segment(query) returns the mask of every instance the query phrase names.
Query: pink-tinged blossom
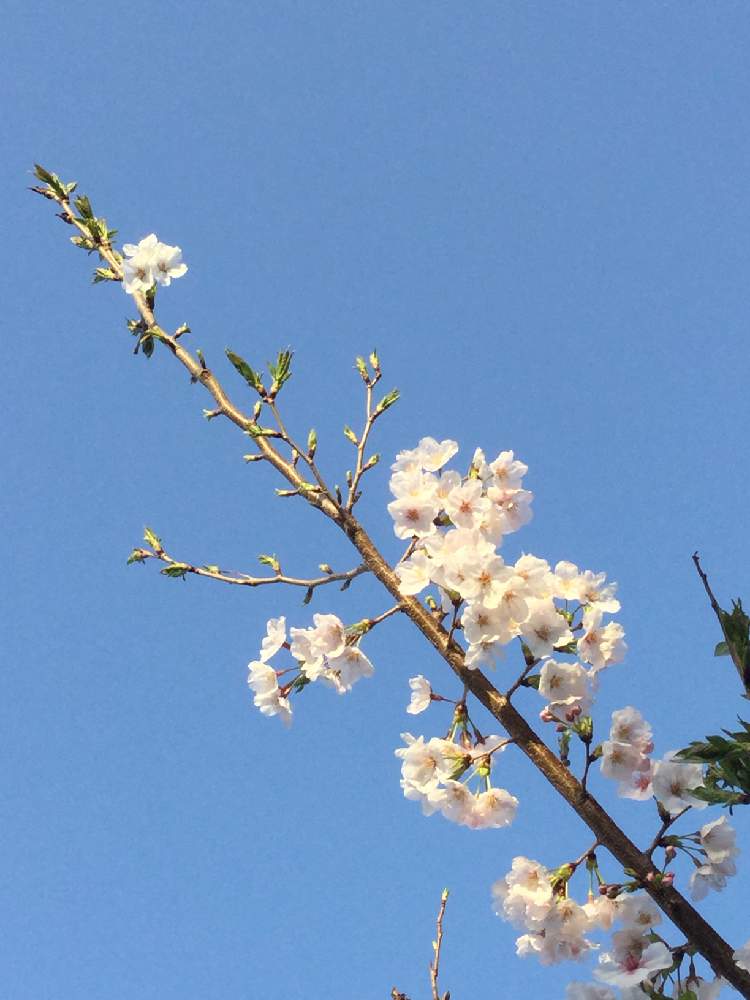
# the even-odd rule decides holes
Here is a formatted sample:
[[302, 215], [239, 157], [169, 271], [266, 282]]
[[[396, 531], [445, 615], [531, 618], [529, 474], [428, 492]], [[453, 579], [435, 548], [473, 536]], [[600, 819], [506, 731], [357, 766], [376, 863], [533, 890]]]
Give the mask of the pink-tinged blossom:
[[398, 564], [395, 568], [395, 572], [400, 581], [399, 588], [400, 593], [406, 596], [416, 595], [428, 586], [431, 578], [432, 562], [423, 550], [419, 549], [407, 559]]
[[467, 825], [473, 828], [500, 828], [510, 825], [515, 817], [516, 811], [519, 803], [517, 799], [505, 789], [493, 787], [479, 794], [475, 800], [472, 814]]
[[557, 563], [554, 570], [553, 579], [554, 596], [560, 599], [580, 603], [581, 577], [577, 566], [571, 562], [564, 560]]
[[409, 679], [409, 683], [411, 690], [411, 700], [406, 710], [408, 714], [418, 714], [426, 710], [430, 705], [432, 698], [432, 690], [429, 682], [422, 674]]
[[571, 709], [576, 708], [582, 713], [590, 707], [591, 700], [588, 688], [588, 675], [579, 663], [561, 663], [549, 658], [544, 663], [540, 672], [538, 693], [549, 700], [549, 711], [556, 717], [565, 716]]
[[494, 669], [506, 656], [505, 645], [502, 641], [483, 640], [475, 644], [470, 645], [464, 656], [464, 664], [467, 669], [476, 669], [489, 668]]
[[470, 605], [464, 610], [461, 621], [464, 635], [468, 643], [472, 645], [488, 641], [506, 643], [510, 642], [515, 636], [515, 631], [509, 627], [508, 619], [500, 608], [488, 608], [479, 602]]
[[691, 875], [689, 885], [691, 896], [694, 900], [698, 901], [704, 898], [710, 890], [721, 891], [726, 887], [727, 877], [736, 875], [736, 865], [730, 857], [723, 861], [718, 863], [711, 862], [698, 866]]
[[668, 947], [661, 941], [649, 943], [648, 938], [632, 930], [625, 930], [613, 934], [613, 949], [611, 953], [602, 954], [599, 959], [599, 965], [594, 971], [594, 975], [600, 980], [613, 986], [630, 987], [643, 983], [657, 972], [669, 968], [673, 963], [672, 954]]
[[627, 778], [621, 781], [616, 792], [621, 797], [639, 801], [644, 801], [653, 797], [652, 778], [653, 770], [653, 766], [649, 760], [646, 759], [647, 768], [643, 770], [635, 771]]
[[628, 743], [634, 745], [644, 754], [650, 754], [653, 749], [652, 730], [650, 725], [642, 716], [638, 710], [631, 706], [612, 712], [612, 722], [610, 732], [610, 740], [621, 743]]
[[671, 751], [662, 760], [654, 762], [653, 771], [653, 795], [669, 813], [674, 815], [689, 805], [697, 809], [705, 808], [707, 803], [691, 795], [691, 789], [703, 786], [703, 766], [699, 763], [690, 763], [680, 762], [673, 759], [675, 752]]
[[700, 829], [700, 838], [701, 846], [712, 864], [721, 864], [737, 856], [740, 852], [735, 843], [736, 832], [725, 816], [721, 817], [704, 825]]
[[531, 504], [533, 500], [533, 492], [521, 489], [512, 489], [506, 490], [491, 486], [487, 489], [487, 495], [501, 516], [501, 529], [503, 534], [508, 534], [518, 530], [532, 519]]
[[614, 583], [605, 585], [606, 577], [604, 573], [595, 574], [589, 570], [581, 572], [579, 579], [578, 601], [583, 605], [594, 605], [604, 613], [617, 613], [620, 609], [620, 602], [614, 596], [618, 586]]
[[267, 633], [262, 641], [259, 659], [263, 662], [268, 662], [282, 646], [286, 640], [286, 620], [284, 616], [278, 618], [270, 619], [267, 623]]
[[661, 911], [650, 897], [643, 891], [630, 894], [621, 894], [616, 900], [618, 916], [625, 928], [633, 928], [642, 934], [659, 924], [662, 919]]
[[594, 896], [590, 894], [589, 899], [583, 908], [589, 920], [591, 927], [595, 927], [606, 931], [610, 930], [614, 922], [618, 917], [618, 907], [617, 902], [605, 895]]
[[323, 675], [323, 679], [332, 685], [339, 694], [347, 693], [360, 678], [373, 676], [374, 672], [374, 667], [365, 654], [356, 646], [346, 646], [338, 656], [327, 656], [327, 668]]
[[388, 504], [387, 508], [394, 522], [394, 532], [399, 539], [423, 538], [434, 533], [437, 529], [433, 522], [439, 511], [433, 499], [407, 496], [393, 501]]
[[414, 469], [423, 469], [434, 472], [443, 467], [458, 451], [458, 446], [456, 442], [448, 439], [440, 442], [431, 437], [425, 437], [420, 440], [417, 448], [400, 452], [391, 468], [395, 472]]
[[287, 698], [280, 696], [276, 671], [266, 663], [259, 661], [251, 661], [249, 665], [248, 685], [254, 693], [254, 705], [259, 708], [262, 714], [269, 716], [279, 715], [283, 723], [288, 726], [291, 722], [292, 711]]
[[539, 600], [552, 597], [553, 591], [553, 576], [547, 561], [530, 554], [525, 554], [518, 559], [514, 567], [516, 574], [525, 581], [530, 598]]
[[556, 647], [564, 646], [573, 641], [573, 635], [569, 628], [568, 623], [550, 599], [527, 601], [528, 616], [520, 625], [520, 633], [535, 658], [539, 659], [551, 655]]
[[628, 781], [633, 773], [643, 769], [649, 769], [649, 760], [643, 756], [637, 746], [631, 744], [611, 741], [604, 741], [602, 745], [601, 772], [605, 777], [623, 782]]
[[580, 658], [591, 665], [594, 670], [599, 670], [623, 659], [627, 649], [624, 639], [624, 630], [618, 623], [612, 622], [602, 627], [601, 623], [602, 613], [598, 607], [589, 607], [584, 613], [583, 624], [584, 633], [578, 642], [577, 647]]
[[502, 451], [494, 461], [489, 464], [489, 469], [492, 474], [492, 485], [502, 490], [516, 490], [520, 489], [523, 476], [528, 472], [528, 466], [522, 462], [515, 459], [513, 451]]
[[455, 526], [470, 529], [477, 527], [491, 507], [490, 501], [483, 494], [482, 482], [476, 480], [469, 480], [463, 484], [455, 487], [446, 495], [443, 508]]

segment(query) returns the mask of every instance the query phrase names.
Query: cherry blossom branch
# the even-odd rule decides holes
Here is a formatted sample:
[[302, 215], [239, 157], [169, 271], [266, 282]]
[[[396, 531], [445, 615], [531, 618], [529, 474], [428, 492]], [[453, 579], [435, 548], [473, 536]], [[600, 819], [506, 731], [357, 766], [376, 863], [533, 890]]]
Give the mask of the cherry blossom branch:
[[[469, 670], [464, 664], [464, 653], [459, 645], [449, 640], [449, 634], [431, 612], [415, 597], [404, 597], [399, 590], [400, 581], [349, 508], [329, 496], [321, 486], [305, 482], [295, 466], [280, 455], [254, 417], [246, 414], [232, 403], [221, 384], [199, 355], [198, 360], [180, 344], [178, 334], [170, 336], [156, 322], [152, 309], [143, 293], [136, 292], [133, 298], [150, 335], [162, 342], [191, 375], [191, 380], [204, 386], [216, 402], [218, 411], [243, 430], [250, 433], [259, 452], [301, 496], [339, 526], [359, 553], [363, 563], [384, 586], [423, 635], [477, 699], [502, 726], [532, 763], [594, 833], [597, 839], [624, 867], [632, 870], [635, 878], [691, 943], [705, 957], [717, 976], [723, 976], [744, 997], [750, 1000], [750, 974], [737, 966], [732, 957], [732, 948], [677, 890], [653, 876], [658, 873], [648, 855], [642, 852], [551, 751], [525, 719], [479, 670]], [[106, 239], [95, 240], [97, 251], [110, 266], [115, 280], [121, 280], [123, 275], [119, 259]], [[60, 204], [62, 219], [88, 235], [90, 231], [76, 221], [67, 197], [41, 193]]]
[[212, 565], [198, 566], [173, 558], [158, 544], [154, 549], [138, 548], [134, 549], [129, 558], [128, 562], [144, 562], [148, 559], [155, 559], [166, 564], [167, 569], [162, 571], [165, 575], [176, 576], [194, 575], [233, 585], [255, 587], [273, 584], [282, 584], [305, 588], [311, 595], [316, 588], [337, 582], [350, 583], [353, 579], [369, 571], [364, 563], [348, 571], [339, 573], [331, 572], [317, 578], [299, 578], [285, 575], [279, 571], [272, 576], [264, 577], [256, 577], [242, 573], [231, 573]]
[[443, 936], [443, 922], [449, 893], [448, 889], [444, 889], [441, 895], [441, 901], [436, 924], [436, 938], [433, 944], [434, 955], [433, 960], [430, 965], [430, 979], [432, 995], [432, 1000], [449, 1000], [450, 996], [449, 992], [446, 992], [441, 999], [438, 986], [440, 955]]

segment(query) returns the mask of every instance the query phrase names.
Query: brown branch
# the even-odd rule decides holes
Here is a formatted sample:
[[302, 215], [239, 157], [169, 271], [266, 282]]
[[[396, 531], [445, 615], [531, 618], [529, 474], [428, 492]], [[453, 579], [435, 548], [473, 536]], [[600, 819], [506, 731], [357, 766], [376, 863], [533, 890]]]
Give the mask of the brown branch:
[[[463, 650], [455, 643], [448, 643], [448, 633], [429, 611], [414, 597], [405, 597], [399, 592], [399, 579], [352, 513], [326, 495], [320, 488], [305, 482], [291, 462], [286, 461], [266, 438], [253, 436], [254, 443], [261, 453], [296, 490], [342, 529], [360, 554], [363, 562], [401, 605], [402, 609], [469, 690], [501, 725], [538, 770], [592, 831], [598, 840], [624, 867], [632, 869], [645, 890], [704, 957], [718, 976], [723, 976], [746, 1000], [750, 1000], [750, 973], [739, 968], [732, 959], [732, 948], [677, 890], [653, 877], [657, 872], [649, 857], [632, 842], [609, 815], [549, 749], [525, 719], [479, 670], [469, 670], [465, 667]], [[232, 403], [213, 373], [156, 324], [153, 312], [140, 292], [133, 296], [144, 322], [153, 336], [164, 343], [195, 381], [203, 385], [215, 400], [219, 411], [244, 431], [257, 427], [255, 421]], [[116, 275], [122, 276], [119, 260], [107, 243], [97, 247]], [[65, 220], [79, 226], [66, 199], [56, 199], [69, 218]]]
[[252, 588], [272, 584], [284, 584], [297, 587], [302, 587], [312, 591], [321, 586], [337, 582], [348, 582], [369, 571], [363, 563], [351, 570], [339, 573], [333, 573], [314, 578], [297, 578], [280, 573], [267, 577], [255, 577], [248, 574], [232, 573], [220, 569], [207, 566], [197, 566], [173, 558], [163, 549], [152, 550], [144, 548], [134, 549], [130, 558], [134, 561], [144, 561], [149, 558], [157, 560], [188, 573], [233, 585], [246, 586]]
[[438, 987], [440, 955], [443, 936], [443, 922], [449, 891], [445, 888], [441, 895], [441, 901], [436, 923], [436, 938], [433, 944], [434, 957], [430, 965], [430, 980], [432, 995], [432, 1000], [441, 1000]]

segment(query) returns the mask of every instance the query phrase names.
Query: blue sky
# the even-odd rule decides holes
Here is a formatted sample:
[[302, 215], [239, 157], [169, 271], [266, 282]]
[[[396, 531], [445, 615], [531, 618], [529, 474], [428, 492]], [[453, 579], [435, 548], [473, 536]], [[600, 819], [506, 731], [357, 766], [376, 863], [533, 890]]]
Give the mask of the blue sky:
[[[514, 958], [514, 931], [491, 915], [488, 888], [520, 853], [559, 863], [587, 848], [591, 837], [521, 759], [506, 752], [502, 767], [522, 806], [511, 830], [478, 833], [455, 827], [402, 799], [393, 751], [403, 729], [436, 734], [447, 724], [437, 708], [415, 720], [405, 714], [408, 676], [423, 672], [447, 695], [456, 689], [445, 668], [403, 621], [384, 624], [364, 645], [378, 671], [345, 699], [312, 688], [301, 701], [290, 733], [252, 709], [245, 672], [271, 614], [306, 626], [313, 610], [337, 612], [350, 622], [385, 609], [388, 598], [364, 578], [344, 594], [320, 592], [308, 610], [294, 591], [240, 591], [204, 581], [173, 582], [124, 560], [149, 523], [179, 557], [252, 571], [258, 552], [276, 551], [292, 573], [355, 565], [344, 541], [299, 503], [275, 499], [270, 471], [241, 462], [248, 443], [231, 426], [201, 419], [207, 400], [165, 356], [135, 359], [124, 323], [130, 305], [118, 287], [89, 286], [91, 262], [71, 247], [48, 205], [26, 193], [34, 160], [75, 180], [128, 242], [152, 232], [182, 247], [191, 271], [162, 297], [163, 323], [190, 322], [192, 340], [240, 398], [244, 388], [221, 358], [227, 346], [259, 364], [287, 345], [297, 352], [284, 410], [301, 437], [314, 424], [324, 469], [340, 479], [352, 452], [340, 431], [362, 411], [353, 357], [375, 346], [402, 399], [377, 429], [384, 460], [428, 433], [495, 453], [511, 447], [529, 464], [536, 519], [506, 549], [576, 562], [619, 581], [630, 656], [609, 672], [597, 706], [603, 730], [613, 709], [634, 703], [655, 725], [658, 754], [728, 724], [743, 710], [732, 668], [710, 656], [718, 632], [689, 559], [697, 547], [721, 599], [750, 592], [747, 527], [748, 332], [750, 12], [744, 3], [272, 3], [27, 5], [10, 1], [5, 9], [0, 82], [4, 96], [5, 325], [5, 513], [3, 757], [0, 995], [11, 1000], [383, 999], [395, 984], [415, 1000], [428, 996], [427, 963], [441, 887], [450, 886], [443, 979], [453, 996], [562, 998], [568, 979], [589, 977], [586, 968], [542, 969]], [[727, 893], [707, 899], [702, 909], [735, 944], [750, 938], [746, 867]], [[399, 550], [388, 521], [386, 461], [360, 504], [368, 529], [391, 559]], [[621, 804], [597, 775], [593, 786], [636, 839], [647, 843], [657, 826], [654, 806]], [[535, 714], [540, 703], [531, 693], [519, 703]]]

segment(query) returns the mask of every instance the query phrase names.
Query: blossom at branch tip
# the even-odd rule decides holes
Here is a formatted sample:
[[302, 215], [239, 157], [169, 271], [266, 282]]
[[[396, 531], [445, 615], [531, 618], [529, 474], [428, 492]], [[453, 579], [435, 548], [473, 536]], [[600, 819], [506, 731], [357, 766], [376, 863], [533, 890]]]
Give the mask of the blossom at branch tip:
[[601, 621], [603, 612], [601, 608], [595, 605], [586, 609], [582, 621], [584, 633], [578, 641], [577, 647], [580, 658], [591, 665], [594, 670], [599, 670], [613, 663], [619, 662], [624, 658], [627, 647], [624, 641], [624, 631], [620, 623], [610, 622], [602, 628]]
[[276, 671], [266, 663], [261, 661], [251, 661], [248, 666], [249, 671], [248, 684], [254, 694], [254, 705], [259, 708], [262, 714], [269, 716], [279, 715], [283, 723], [287, 726], [291, 724], [292, 711], [287, 698], [280, 695]]
[[286, 620], [284, 616], [268, 620], [267, 625], [267, 633], [262, 641], [259, 659], [263, 662], [267, 662], [279, 651], [286, 640]]
[[585, 713], [591, 705], [591, 698], [589, 688], [589, 676], [580, 664], [558, 662], [553, 659], [547, 659], [541, 668], [538, 692], [549, 701], [548, 709], [556, 718], [564, 718], [571, 713], [573, 709], [577, 709], [577, 714]]
[[411, 690], [411, 700], [406, 709], [407, 713], [415, 715], [424, 711], [429, 707], [432, 697], [432, 690], [429, 682], [422, 674], [409, 679], [409, 683]]
[[735, 844], [736, 832], [724, 815], [700, 827], [700, 839], [701, 845], [711, 863], [720, 864], [737, 856], [740, 852]]
[[181, 258], [182, 251], [179, 247], [166, 245], [159, 241], [153, 232], [136, 244], [123, 244], [124, 259], [122, 263], [123, 273], [123, 287], [126, 293], [131, 294], [138, 292], [145, 293], [156, 283], [168, 286], [173, 278], [177, 278], [185, 274], [188, 268]]
[[689, 805], [697, 809], [705, 808], [707, 803], [691, 795], [690, 790], [703, 786], [703, 766], [699, 763], [690, 763], [680, 762], [674, 759], [675, 751], [670, 751], [662, 760], [654, 762], [653, 771], [653, 795], [672, 816]]
[[661, 941], [651, 942], [648, 937], [633, 929], [627, 929], [613, 934], [613, 948], [611, 952], [600, 955], [598, 967], [594, 971], [594, 975], [603, 982], [620, 987], [631, 987], [641, 984], [655, 973], [668, 968], [673, 964], [672, 954], [669, 948]]
[[719, 863], [710, 862], [698, 866], [692, 874], [689, 883], [691, 898], [696, 901], [702, 900], [707, 894], [709, 890], [721, 891], [726, 887], [727, 877], [735, 875], [737, 870], [733, 860], [729, 859]]
[[405, 596], [410, 596], [418, 594], [430, 584], [432, 564], [426, 553], [423, 549], [418, 549], [407, 559], [399, 563], [395, 568], [395, 572], [399, 579], [399, 592]]

